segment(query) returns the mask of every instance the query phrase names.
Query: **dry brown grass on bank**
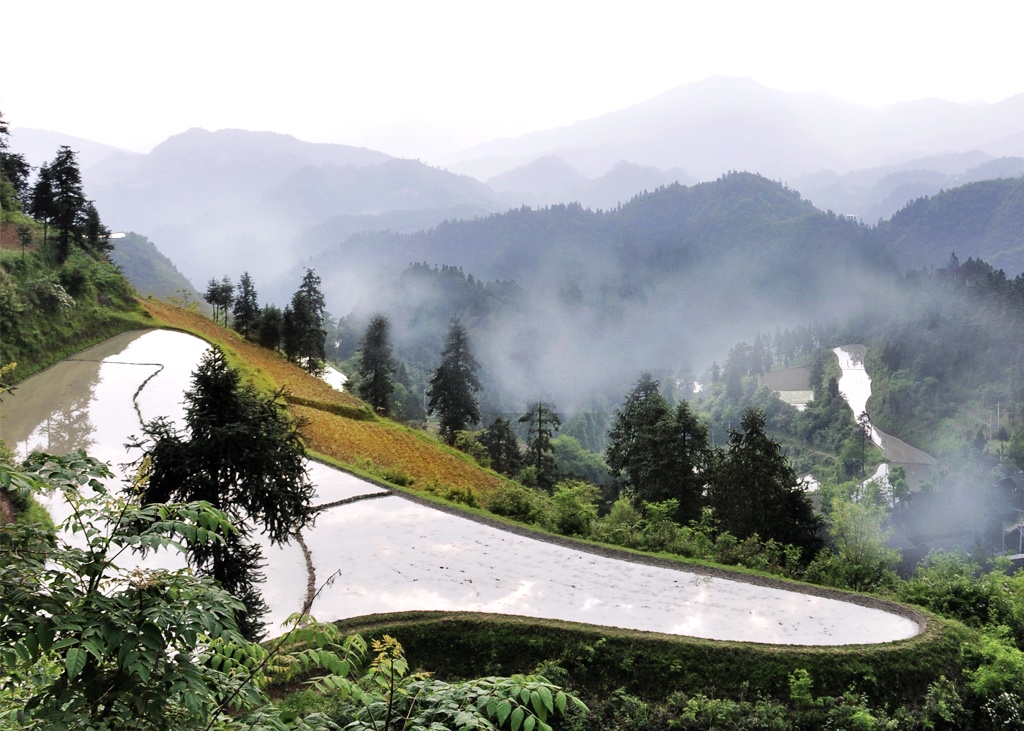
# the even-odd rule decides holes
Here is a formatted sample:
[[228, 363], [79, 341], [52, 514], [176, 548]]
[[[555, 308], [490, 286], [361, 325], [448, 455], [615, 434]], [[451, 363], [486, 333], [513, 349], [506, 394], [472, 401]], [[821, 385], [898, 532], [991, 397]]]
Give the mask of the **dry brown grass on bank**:
[[325, 411], [298, 405], [291, 405], [288, 410], [302, 423], [301, 432], [309, 448], [350, 465], [365, 469], [364, 460], [372, 461], [372, 470], [384, 478], [391, 474], [400, 485], [403, 477], [411, 479], [413, 489], [424, 489], [432, 485], [444, 496], [446, 488], [470, 490], [478, 497], [500, 487], [503, 480], [495, 474], [483, 470], [469, 458], [445, 447], [429, 436], [386, 420], [362, 421], [339, 417]]
[[[154, 299], [144, 299], [141, 303], [157, 323], [191, 332], [221, 346], [229, 356], [238, 361], [257, 385], [272, 390], [285, 389], [289, 412], [300, 425], [300, 432], [308, 448], [358, 470], [398, 484], [407, 483], [414, 490], [432, 489], [442, 496], [452, 490], [471, 491], [477, 499], [499, 488], [503, 481], [497, 474], [482, 469], [468, 457], [446, 447], [433, 437], [370, 414], [362, 401], [347, 393], [335, 390], [320, 379], [306, 373], [280, 355], [248, 342], [233, 332], [215, 324], [205, 316]], [[343, 416], [347, 411], [359, 418]]]

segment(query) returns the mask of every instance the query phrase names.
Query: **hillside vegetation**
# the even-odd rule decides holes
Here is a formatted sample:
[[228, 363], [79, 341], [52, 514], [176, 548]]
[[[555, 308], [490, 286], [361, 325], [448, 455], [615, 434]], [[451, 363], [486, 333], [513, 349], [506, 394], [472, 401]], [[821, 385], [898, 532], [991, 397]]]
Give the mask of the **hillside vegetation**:
[[17, 363], [10, 380], [19, 381], [46, 367], [90, 346], [124, 331], [146, 326], [145, 312], [139, 307], [132, 287], [114, 265], [104, 258], [77, 249], [63, 263], [55, 263], [43, 252], [41, 227], [23, 223], [32, 240], [24, 251], [8, 249], [0, 251], [0, 364]]
[[281, 391], [309, 449], [366, 476], [419, 491], [431, 491], [444, 497], [460, 496], [463, 501], [472, 501], [494, 492], [505, 482], [504, 478], [479, 467], [468, 455], [446, 446], [427, 434], [378, 417], [358, 399], [345, 392], [338, 391], [289, 362], [282, 356], [245, 340], [232, 331], [222, 328], [203, 316], [157, 300], [147, 299], [141, 302], [157, 323], [191, 332], [219, 345], [252, 380], [268, 391]]

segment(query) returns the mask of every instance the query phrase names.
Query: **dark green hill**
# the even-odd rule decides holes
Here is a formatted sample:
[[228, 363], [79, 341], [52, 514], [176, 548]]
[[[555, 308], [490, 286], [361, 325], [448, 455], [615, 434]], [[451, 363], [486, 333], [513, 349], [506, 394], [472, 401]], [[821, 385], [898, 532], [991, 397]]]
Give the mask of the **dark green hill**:
[[376, 234], [353, 237], [337, 245], [317, 263], [318, 270], [346, 267], [404, 266], [411, 261], [457, 266], [477, 275], [497, 279], [514, 279], [524, 285], [570, 280], [578, 291], [590, 286], [605, 290], [601, 298], [645, 291], [658, 282], [681, 275], [688, 280], [699, 268], [702, 282], [713, 281], [739, 292], [756, 292], [774, 301], [818, 305], [813, 294], [831, 290], [838, 274], [846, 283], [862, 268], [876, 270], [883, 262], [867, 229], [851, 221], [818, 210], [792, 190], [755, 174], [734, 173], [711, 182], [689, 187], [675, 184], [641, 195], [611, 211], [591, 211], [575, 203], [538, 209], [523, 208], [470, 221], [446, 222], [429, 231], [410, 235]]
[[112, 240], [114, 247], [110, 253], [110, 260], [119, 267], [140, 295], [151, 295], [163, 299], [176, 298], [184, 300], [201, 301], [201, 295], [194, 287], [191, 282], [182, 275], [168, 258], [161, 253], [148, 238], [130, 231], [122, 238]]
[[979, 258], [1006, 272], [1024, 271], [1024, 177], [982, 181], [945, 191], [931, 197], [917, 200], [909, 204], [877, 228], [879, 243], [891, 252], [904, 269], [945, 266], [954, 252], [960, 259]]
[[72, 354], [123, 331], [148, 326], [131, 285], [118, 269], [105, 258], [75, 249], [65, 262], [59, 264], [34, 247], [30, 252], [0, 251], [0, 365], [18, 363], [11, 380], [19, 381]]

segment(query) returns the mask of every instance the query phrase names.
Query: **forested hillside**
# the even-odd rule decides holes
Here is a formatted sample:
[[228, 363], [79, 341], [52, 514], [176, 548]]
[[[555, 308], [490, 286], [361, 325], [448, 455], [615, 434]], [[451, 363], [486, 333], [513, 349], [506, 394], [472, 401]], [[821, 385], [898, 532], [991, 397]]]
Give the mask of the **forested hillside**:
[[[330, 312], [393, 313], [399, 336], [406, 330], [402, 313], [410, 294], [397, 297], [392, 283], [410, 261], [452, 267], [485, 281], [514, 280], [522, 292], [513, 311], [491, 313], [486, 327], [452, 301], [433, 311], [439, 324], [458, 313], [477, 337], [483, 365], [505, 389], [507, 407], [539, 397], [553, 398], [575, 406], [611, 389], [620, 396], [639, 372], [652, 369], [670, 372], [704, 367], [737, 340], [784, 323], [806, 323], [847, 312], [867, 291], [878, 292], [894, 281], [883, 255], [873, 246], [870, 230], [852, 221], [815, 209], [795, 192], [759, 176], [735, 172], [713, 182], [690, 187], [672, 185], [638, 197], [608, 212], [591, 211], [575, 204], [538, 209], [524, 208], [471, 221], [447, 222], [427, 232], [410, 235], [382, 234], [354, 237], [312, 261], [323, 280]], [[410, 288], [411, 296], [439, 302], [421, 288]]]
[[190, 281], [183, 276], [170, 259], [165, 256], [144, 236], [129, 231], [122, 237], [112, 240], [111, 261], [118, 266], [137, 291], [143, 295], [150, 295], [165, 299], [178, 299], [184, 302], [198, 302], [201, 296]]
[[963, 260], [970, 258], [982, 259], [998, 269], [1013, 272], [1024, 271], [1024, 177], [982, 181], [944, 191], [934, 196], [913, 201], [877, 227], [876, 233], [880, 245], [890, 252], [904, 271], [922, 266], [942, 266], [953, 252]]
[[66, 146], [56, 150], [52, 161], [42, 166], [32, 179], [29, 166], [22, 154], [9, 150], [7, 125], [0, 114], [0, 306], [0, 367], [18, 364], [4, 374], [4, 382], [21, 379], [88, 346], [124, 330], [140, 326], [143, 317], [130, 284], [109, 258], [109, 231], [103, 224], [96, 208], [84, 193], [76, 153]]

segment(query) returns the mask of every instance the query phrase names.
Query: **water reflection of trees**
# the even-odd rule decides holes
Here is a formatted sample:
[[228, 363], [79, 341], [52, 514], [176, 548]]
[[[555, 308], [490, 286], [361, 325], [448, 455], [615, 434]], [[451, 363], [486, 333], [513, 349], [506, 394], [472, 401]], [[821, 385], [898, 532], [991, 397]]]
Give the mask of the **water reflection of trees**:
[[91, 419], [90, 408], [96, 387], [100, 380], [100, 361], [74, 361], [61, 364], [20, 384], [14, 398], [4, 405], [4, 421], [3, 438], [10, 447], [21, 445], [24, 452], [41, 451], [57, 454], [63, 454], [80, 448], [88, 450], [96, 444], [93, 434], [96, 428]]
[[93, 397], [93, 391], [98, 380], [98, 372], [96, 378], [89, 382], [84, 392], [67, 395], [34, 431], [32, 436], [42, 440], [39, 446], [33, 445], [30, 451], [44, 451], [54, 454], [65, 454], [77, 449], [89, 450], [96, 442], [93, 436], [95, 425], [91, 422], [89, 407]]

